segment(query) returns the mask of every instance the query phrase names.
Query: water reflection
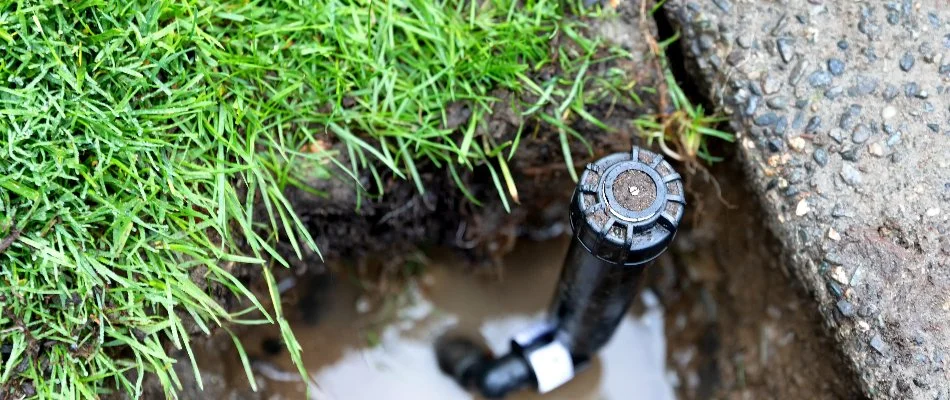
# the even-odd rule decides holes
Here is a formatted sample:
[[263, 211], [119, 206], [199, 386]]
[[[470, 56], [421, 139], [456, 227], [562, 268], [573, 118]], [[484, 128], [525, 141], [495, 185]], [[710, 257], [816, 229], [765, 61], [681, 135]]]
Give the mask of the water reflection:
[[[332, 286], [333, 300], [318, 324], [313, 326], [297, 326], [295, 330], [304, 350], [305, 364], [312, 373], [311, 398], [340, 400], [385, 399], [447, 400], [476, 398], [439, 372], [431, 343], [440, 335], [449, 330], [480, 336], [495, 353], [506, 353], [510, 337], [541, 318], [552, 294], [566, 246], [565, 239], [542, 243], [526, 243], [507, 258], [504, 279], [500, 282], [475, 276], [452, 263], [447, 257], [429, 268], [425, 285], [412, 285], [389, 323], [372, 333], [374, 346], [366, 346], [366, 318], [373, 313], [361, 315], [356, 311], [356, 294], [348, 283], [339, 282]], [[615, 335], [592, 365], [568, 384], [544, 396], [525, 391], [510, 398], [517, 399], [624, 399], [674, 399], [673, 390], [666, 377], [663, 314], [655, 298], [648, 292], [641, 298], [647, 309], [641, 316], [627, 315]], [[274, 382], [267, 384], [268, 391], [281, 394], [285, 398], [304, 398], [305, 385]], [[284, 360], [274, 364], [290, 371], [289, 361]]]

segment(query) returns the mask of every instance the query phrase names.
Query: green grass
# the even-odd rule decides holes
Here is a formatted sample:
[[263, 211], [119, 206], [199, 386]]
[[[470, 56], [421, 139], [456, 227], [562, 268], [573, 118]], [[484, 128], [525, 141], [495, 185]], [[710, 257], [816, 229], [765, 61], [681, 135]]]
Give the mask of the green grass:
[[[672, 112], [641, 116], [634, 120], [634, 124], [649, 144], [657, 143], [664, 154], [687, 165], [687, 170], [694, 171], [699, 165], [699, 159], [711, 164], [724, 159], [709, 152], [709, 139], [717, 139], [732, 143], [736, 135], [716, 128], [729, 119], [720, 115], [707, 113], [701, 105], [693, 103], [680, 86], [670, 68], [664, 54], [659, 60], [665, 75], [664, 81], [666, 96], [671, 103]], [[664, 49], [679, 39], [679, 33], [657, 45], [660, 49]]]
[[[275, 250], [276, 242], [290, 243], [298, 253], [316, 246], [282, 193], [287, 186], [301, 184], [305, 173], [338, 180], [370, 173], [375, 185], [357, 190], [362, 196], [382, 196], [386, 174], [411, 180], [424, 192], [418, 173], [421, 162], [449, 169], [454, 176], [477, 165], [488, 165], [502, 200], [518, 198], [507, 164], [521, 137], [500, 143], [477, 124], [496, 101], [491, 90], [504, 89], [534, 98], [522, 114], [556, 126], [570, 166], [571, 119], [596, 120], [583, 110], [586, 104], [633, 94], [622, 72], [612, 71], [605, 77], [589, 77], [589, 66], [627, 55], [584, 37], [582, 24], [565, 20], [565, 7], [554, 1], [344, 1], [340, 0], [114, 1], [0, 0], [0, 371], [0, 394], [29, 394], [45, 398], [94, 398], [117, 390], [138, 397], [145, 373], [156, 374], [169, 397], [180, 387], [167, 346], [191, 351], [192, 334], [233, 323], [277, 323], [299, 367], [299, 348], [282, 314], [270, 266], [287, 264]], [[455, 102], [470, 104], [474, 118], [459, 130], [445, 128], [445, 105]], [[267, 283], [270, 307], [266, 307], [236, 277], [257, 270]], [[224, 310], [215, 295], [238, 295], [246, 309]], [[536, 70], [556, 64], [559, 76], [536, 81]], [[327, 145], [341, 142], [347, 164]], [[551, 47], [551, 40], [560, 34], [568, 45]]]

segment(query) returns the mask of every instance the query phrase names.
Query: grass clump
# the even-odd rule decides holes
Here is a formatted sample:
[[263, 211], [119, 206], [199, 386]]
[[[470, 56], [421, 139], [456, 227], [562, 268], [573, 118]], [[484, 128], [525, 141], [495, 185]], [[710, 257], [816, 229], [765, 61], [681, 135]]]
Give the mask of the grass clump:
[[[665, 53], [666, 49], [680, 38], [679, 33], [652, 46], [656, 61], [665, 76], [661, 85], [663, 102], [668, 98], [671, 104], [668, 111], [662, 111], [656, 114], [642, 116], [634, 120], [634, 124], [639, 130], [641, 135], [651, 144], [656, 142], [664, 154], [685, 164], [691, 173], [703, 168], [699, 161], [705, 161], [710, 164], [724, 160], [709, 153], [708, 139], [713, 138], [732, 143], [736, 140], [734, 134], [717, 129], [719, 125], [729, 119], [720, 115], [708, 114], [701, 104], [693, 104], [675, 78]], [[650, 13], [656, 12], [665, 2], [659, 2]]]
[[[451, 169], [489, 165], [499, 191], [517, 196], [506, 165], [518, 142], [495, 143], [476, 128], [480, 118], [492, 109], [494, 88], [538, 95], [526, 112], [559, 126], [567, 158], [568, 113], [587, 118], [583, 88], [598, 44], [579, 39], [580, 47], [551, 49], [550, 41], [562, 31], [579, 38], [556, 1], [487, 1], [199, 0], [106, 1], [0, 0], [0, 376], [0, 397], [93, 398], [117, 392], [139, 397], [145, 373], [155, 373], [169, 397], [180, 387], [167, 346], [190, 351], [190, 335], [230, 323], [278, 323], [299, 366], [299, 349], [282, 314], [269, 265], [287, 263], [275, 250], [276, 242], [290, 243], [297, 253], [317, 248], [283, 194], [283, 188], [302, 182], [301, 171], [327, 177], [340, 170], [353, 177], [368, 171], [375, 179], [375, 196], [383, 193], [383, 168], [422, 187], [416, 163], [425, 162]], [[274, 309], [267, 309], [236, 277], [252, 269], [263, 274]], [[474, 113], [460, 135], [448, 125], [444, 109], [451, 102], [466, 102]], [[555, 63], [571, 78], [534, 81], [533, 71]], [[220, 306], [218, 295], [240, 297], [247, 308], [231, 311]], [[342, 143], [348, 164], [340, 164], [329, 143]], [[558, 114], [543, 114], [554, 103]], [[253, 310], [263, 317], [248, 321]]]

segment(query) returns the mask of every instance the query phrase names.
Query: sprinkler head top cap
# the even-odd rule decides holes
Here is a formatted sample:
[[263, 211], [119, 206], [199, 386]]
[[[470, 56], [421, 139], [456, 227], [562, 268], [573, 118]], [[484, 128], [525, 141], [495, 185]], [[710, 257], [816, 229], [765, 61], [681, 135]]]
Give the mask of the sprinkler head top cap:
[[660, 155], [635, 147], [630, 153], [614, 153], [586, 166], [575, 193], [571, 209], [571, 219], [576, 235], [591, 252], [605, 261], [631, 265], [641, 264], [651, 261], [664, 251], [673, 238], [684, 213], [685, 200], [681, 177]]

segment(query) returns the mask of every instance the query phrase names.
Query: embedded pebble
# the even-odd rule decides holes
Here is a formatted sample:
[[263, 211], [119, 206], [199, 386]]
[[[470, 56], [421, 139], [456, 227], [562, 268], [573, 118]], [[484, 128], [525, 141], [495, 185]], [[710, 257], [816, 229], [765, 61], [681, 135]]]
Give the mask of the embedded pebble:
[[844, 93], [844, 89], [843, 88], [839, 86], [835, 86], [825, 91], [824, 96], [829, 99], [833, 100], [839, 97]]
[[794, 49], [793, 45], [795, 40], [788, 38], [781, 38], [776, 40], [777, 47], [781, 57], [784, 62], [789, 63], [794, 55]]
[[794, 86], [798, 84], [803, 76], [805, 72], [808, 68], [810, 63], [803, 58], [800, 57], [792, 69], [789, 76], [789, 83]]
[[753, 122], [758, 126], [770, 126], [776, 123], [779, 118], [777, 114], [773, 112], [769, 112], [761, 115], [755, 118]]
[[842, 143], [845, 134], [844, 130], [843, 130], [839, 128], [832, 128], [829, 132], [829, 136], [837, 142]]
[[741, 36], [740, 36], [736, 39], [736, 43], [743, 49], [747, 49], [751, 48], [754, 43], [753, 35], [749, 34], [745, 34]]
[[803, 150], [806, 144], [805, 140], [803, 138], [799, 137], [795, 137], [790, 139], [789, 140], [789, 147], [799, 152]]
[[804, 112], [802, 111], [798, 111], [795, 115], [794, 119], [792, 123], [792, 129], [798, 130], [801, 129], [804, 123]]
[[847, 41], [845, 40], [839, 40], [837, 43], [838, 48], [842, 50], [847, 50], [849, 47], [849, 45]]
[[891, 147], [892, 147], [899, 143], [901, 137], [899, 132], [896, 132], [888, 137], [886, 144]]
[[775, 128], [775, 133], [780, 136], [784, 135], [786, 132], [788, 125], [788, 120], [786, 116], [782, 116], [776, 121]]
[[937, 207], [932, 207], [934, 208], [929, 208], [924, 214], [928, 217], [935, 217], [939, 215], [941, 210]]
[[939, 125], [935, 123], [929, 123], [926, 125], [932, 132], [937, 133], [939, 133], [939, 129], [940, 129]]
[[831, 83], [832, 75], [824, 71], [820, 70], [816, 71], [809, 75], [808, 79], [809, 83], [812, 87], [821, 88], [827, 87]]
[[851, 186], [859, 186], [862, 182], [862, 174], [849, 163], [843, 163], [841, 170], [840, 175], [847, 184]]
[[859, 75], [856, 77], [857, 83], [849, 89], [849, 95], [853, 97], [861, 95], [868, 95], [873, 93], [876, 91], [878, 84], [878, 80], [875, 78], [862, 75]]
[[827, 61], [828, 67], [831, 74], [835, 76], [839, 76], [843, 74], [845, 69], [845, 65], [844, 62], [837, 58], [833, 58]]
[[891, 84], [887, 84], [883, 93], [883, 97], [887, 102], [891, 102], [894, 98], [896, 98], [899, 92], [897, 87], [895, 85]]
[[788, 104], [788, 98], [784, 96], [777, 96], [767, 101], [767, 105], [771, 108], [779, 110], [785, 109]]
[[853, 304], [846, 300], [842, 299], [836, 303], [836, 306], [839, 311], [844, 317], [849, 318], [853, 317], [855, 314], [855, 310]]
[[817, 164], [823, 167], [823, 166], [827, 165], [828, 161], [828, 155], [826, 150], [822, 148], [819, 148], [814, 151], [813, 157]]
[[861, 154], [860, 149], [861, 151], [861, 146], [857, 146], [841, 151], [840, 154], [843, 160], [855, 162], [859, 159]]
[[828, 235], [828, 238], [834, 241], [840, 241], [841, 239], [840, 234], [833, 228], [829, 228], [827, 235]]
[[752, 116], [757, 109], [761, 97], [757, 96], [750, 96], [747, 103], [746, 107], [743, 111], [746, 116]]
[[804, 199], [800, 200], [796, 207], [796, 211], [795, 212], [797, 216], [803, 216], [809, 213], [810, 209], [810, 207], [807, 201], [807, 199]]
[[820, 129], [822, 120], [820, 116], [814, 116], [809, 119], [808, 123], [805, 128], [805, 133], [815, 133]]
[[857, 144], [860, 144], [865, 142], [870, 138], [871, 134], [871, 130], [864, 124], [858, 124], [854, 129], [852, 136], [852, 141]]
[[887, 106], [885, 107], [884, 107], [881, 114], [882, 118], [887, 119], [893, 118], [893, 117], [897, 115], [897, 110], [895, 107], [891, 106]]
[[873, 143], [869, 146], [869, 153], [875, 156], [880, 157], [884, 156], [884, 149], [883, 147], [880, 143], [877, 142]]
[[913, 67], [915, 63], [915, 58], [910, 52], [906, 52], [901, 58], [899, 63], [902, 70], [906, 72], [910, 71]]
[[904, 93], [906, 97], [913, 97], [917, 95], [919, 91], [919, 85], [915, 82], [910, 82], [905, 84], [904, 85]]
[[885, 353], [885, 344], [881, 338], [880, 334], [876, 333], [872, 338], [869, 343], [872, 348], [882, 355], [886, 354]]
[[728, 0], [713, 0], [713, 3], [720, 9], [725, 13], [729, 13], [731, 10], [732, 5], [730, 1]]
[[772, 74], [768, 74], [763, 81], [762, 90], [765, 94], [769, 94], [770, 95], [778, 92], [782, 87], [782, 82], [776, 77]]

